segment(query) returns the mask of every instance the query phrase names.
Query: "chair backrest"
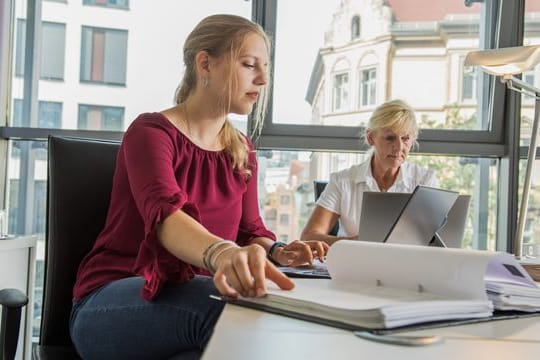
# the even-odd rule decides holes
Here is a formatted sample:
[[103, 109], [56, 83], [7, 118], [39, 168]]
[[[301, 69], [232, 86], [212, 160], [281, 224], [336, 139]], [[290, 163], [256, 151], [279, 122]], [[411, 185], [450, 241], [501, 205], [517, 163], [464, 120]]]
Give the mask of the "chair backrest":
[[44, 293], [41, 325], [40, 346], [72, 346], [69, 331], [69, 320], [72, 301], [72, 290], [79, 265], [82, 259], [90, 250], [98, 234], [103, 228], [109, 204], [117, 155], [120, 143], [116, 142], [50, 136], [48, 144], [48, 181], [47, 204], [47, 220]]
[[[323, 181], [319, 181], [315, 180], [314, 183], [314, 198], [316, 202], [324, 190], [327, 184], [327, 182]], [[337, 236], [339, 229], [339, 219], [331, 230], [330, 229], [329, 235]]]

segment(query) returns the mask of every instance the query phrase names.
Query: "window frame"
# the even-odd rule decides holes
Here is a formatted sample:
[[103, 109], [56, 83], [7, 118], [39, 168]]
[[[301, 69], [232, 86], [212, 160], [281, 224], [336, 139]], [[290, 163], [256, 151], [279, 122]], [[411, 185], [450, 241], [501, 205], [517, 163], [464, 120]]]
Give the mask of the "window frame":
[[[128, 48], [127, 50], [129, 35], [128, 30], [84, 25], [81, 28], [81, 44], [79, 78], [80, 83], [124, 87], [126, 86], [127, 76], [127, 64]], [[93, 66], [94, 55], [93, 50], [95, 45], [93, 41], [89, 46], [92, 55], [89, 57], [84, 56], [86, 51], [85, 42], [85, 30], [91, 30], [90, 36], [92, 41], [96, 30], [98, 31], [102, 31], [104, 39], [103, 46], [106, 50], [107, 42], [107, 34], [116, 33], [125, 35], [125, 47], [126, 51], [125, 56], [125, 70], [123, 82], [115, 82], [105, 79], [105, 75], [107, 59], [106, 51], [103, 52], [103, 66], [102, 73], [103, 80], [93, 80], [84, 78], [85, 67], [82, 62], [91, 61], [88, 67], [92, 68]], [[89, 77], [92, 77], [91, 73]]]
[[128, 10], [130, 9], [130, 5], [129, 0], [127, 1], [127, 5], [124, 6], [114, 5], [109, 4], [109, 0], [106, 1], [106, 4], [98, 4], [93, 1], [93, 3], [87, 3], [87, 1], [85, 0], [83, 0], [82, 3], [83, 6], [89, 6], [93, 7], [106, 8], [124, 10]]
[[[506, 251], [512, 251], [512, 239], [516, 229], [518, 194], [518, 183], [517, 179], [519, 158], [525, 156], [527, 150], [519, 148], [519, 128], [515, 126], [520, 112], [518, 95], [508, 90], [491, 76], [482, 73], [478, 86], [481, 92], [488, 95], [479, 100], [480, 107], [478, 114], [490, 114], [483, 121], [486, 125], [486, 130], [450, 130], [422, 129], [418, 140], [421, 153], [494, 158], [499, 158], [499, 198], [497, 236], [497, 248]], [[255, 139], [257, 146], [262, 149], [268, 149], [318, 151], [366, 151], [367, 147], [359, 145], [357, 134], [362, 132], [363, 128], [331, 126], [283, 124], [273, 122], [273, 99], [270, 94], [267, 116], [260, 136]], [[511, 4], [500, 0], [485, 1], [485, 10], [481, 16], [480, 31], [484, 33], [479, 46], [486, 48], [517, 46], [523, 43], [524, 0], [517, 0]], [[263, 26], [272, 39], [272, 49], [276, 48], [275, 41], [277, 10], [277, 0], [254, 1], [253, 12], [253, 19]], [[248, 124], [248, 130], [252, 129], [251, 120]], [[315, 62], [320, 66], [320, 58]], [[273, 92], [271, 83], [269, 93]]]
[[[26, 52], [24, 51], [26, 47], [26, 18], [16, 18], [16, 26], [15, 33], [16, 31], [15, 50], [16, 54], [15, 59], [15, 77], [24, 78]], [[41, 21], [41, 26], [40, 33], [43, 34], [43, 29], [48, 26], [51, 28], [53, 27], [62, 28], [63, 34], [63, 48], [61, 54], [53, 53], [57, 56], [61, 56], [60, 60], [62, 65], [61, 74], [58, 76], [44, 76], [43, 71], [43, 63], [40, 64], [39, 75], [39, 80], [52, 81], [64, 81], [65, 73], [64, 74], [65, 62], [66, 36], [66, 23], [47, 21]], [[43, 54], [43, 46], [41, 45], [40, 49], [42, 52], [41, 56], [43, 61], [43, 59], [47, 54]], [[40, 36], [42, 42], [44, 40], [43, 36]]]
[[[358, 109], [364, 110], [366, 109], [373, 108], [377, 102], [378, 95], [377, 86], [377, 75], [378, 65], [371, 65], [365, 67], [359, 68], [358, 73], [358, 80], [359, 84], [358, 89]], [[367, 82], [364, 82], [364, 73], [368, 73], [371, 74], [372, 70], [375, 74], [375, 79], [369, 78]], [[367, 92], [368, 96], [368, 103], [364, 104], [364, 84], [367, 84], [368, 90]], [[373, 86], [375, 92], [373, 100], [371, 98], [371, 92]]]
[[[332, 73], [332, 102], [330, 112], [333, 113], [340, 113], [350, 111], [351, 107], [350, 96], [350, 78], [351, 78], [349, 70], [340, 70]], [[346, 83], [342, 82], [339, 87], [336, 86], [338, 77], [341, 78], [343, 77], [346, 78]], [[338, 100], [340, 105], [338, 108]], [[344, 94], [346, 95], [346, 100], [345, 98]]]
[[[92, 110], [100, 112], [101, 116], [100, 121], [100, 125], [102, 129], [106, 128], [105, 127], [105, 114], [106, 110], [121, 110], [122, 114], [120, 128], [123, 129], [125, 124], [125, 107], [119, 106], [99, 105], [82, 103], [78, 103], [77, 110], [77, 128], [81, 130], [88, 130], [88, 128], [81, 128], [81, 111], [84, 106], [88, 108], [87, 112]], [[99, 129], [95, 131], [109, 131]], [[88, 119], [85, 119], [87, 126], [88, 124]], [[116, 131], [121, 131], [120, 129]]]
[[[479, 73], [477, 69], [475, 69], [471, 66], [464, 66], [463, 63], [464, 57], [461, 62], [460, 73], [460, 90], [459, 99], [460, 103], [469, 103], [477, 101], [478, 87], [478, 79]], [[472, 88], [471, 91], [471, 97], [467, 98], [465, 96], [465, 85], [466, 77], [471, 79]]]
[[[490, 76], [483, 75], [483, 87], [487, 89], [493, 86], [493, 91], [491, 95], [495, 109], [489, 109], [493, 120], [488, 130], [452, 130], [422, 129], [418, 142], [422, 153], [440, 153], [465, 156], [483, 156], [500, 157], [506, 154], [506, 145], [503, 131], [506, 125], [504, 119], [502, 108], [504, 104], [505, 89], [503, 85], [498, 82], [494, 82]], [[262, 148], [272, 148], [317, 151], [366, 151], [365, 147], [359, 148], [357, 134], [363, 131], [363, 127], [348, 127], [311, 125], [282, 124], [273, 122], [273, 99], [270, 95], [265, 123], [257, 143]], [[278, 0], [260, 0], [253, 3], [253, 19], [264, 27], [272, 41], [272, 49], [276, 48], [275, 43], [277, 4]], [[494, 19], [499, 11], [500, 4], [505, 5], [499, 0], [493, 0], [489, 5], [483, 17], [481, 26], [494, 30], [486, 32], [485, 43], [491, 48], [495, 47], [496, 39], [494, 34], [499, 32], [496, 28]], [[509, 14], [502, 13], [501, 23], [514, 23], [517, 11], [513, 9]], [[272, 72], [273, 74], [274, 53], [272, 53]], [[273, 89], [270, 82], [270, 94]], [[321, 142], [326, 145], [321, 148]], [[247, 130], [252, 129], [251, 124]], [[483, 103], [488, 103], [486, 98]]]
[[351, 41], [361, 38], [361, 17], [358, 15], [354, 15], [351, 19]]

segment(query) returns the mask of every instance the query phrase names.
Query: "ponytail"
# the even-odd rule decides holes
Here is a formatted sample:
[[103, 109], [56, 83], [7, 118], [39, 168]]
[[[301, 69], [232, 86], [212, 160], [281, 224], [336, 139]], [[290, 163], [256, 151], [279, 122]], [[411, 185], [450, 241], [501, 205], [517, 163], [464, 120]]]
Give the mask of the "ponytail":
[[249, 152], [250, 150], [246, 138], [236, 129], [234, 127], [228, 118], [224, 124], [219, 134], [220, 140], [225, 150], [231, 156], [233, 167], [243, 174], [248, 177], [251, 176], [251, 170], [249, 167]]

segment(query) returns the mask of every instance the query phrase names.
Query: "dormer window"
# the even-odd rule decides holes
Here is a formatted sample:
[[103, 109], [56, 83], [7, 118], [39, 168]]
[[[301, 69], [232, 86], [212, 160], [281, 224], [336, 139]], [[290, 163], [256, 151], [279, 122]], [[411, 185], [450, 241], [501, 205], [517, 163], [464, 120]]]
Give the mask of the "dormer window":
[[351, 40], [354, 40], [360, 37], [360, 17], [357, 15], [353, 17], [351, 21]]

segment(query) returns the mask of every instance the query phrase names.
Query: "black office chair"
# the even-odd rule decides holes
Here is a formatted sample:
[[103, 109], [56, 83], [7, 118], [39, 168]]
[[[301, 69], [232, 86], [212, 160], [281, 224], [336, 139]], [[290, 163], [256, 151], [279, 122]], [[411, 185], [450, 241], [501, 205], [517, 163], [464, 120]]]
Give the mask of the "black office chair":
[[22, 309], [28, 302], [28, 298], [24, 293], [17, 289], [8, 288], [0, 290], [0, 304], [2, 308], [2, 313], [0, 327], [0, 360], [13, 360], [15, 357], [18, 341]]
[[59, 137], [50, 136], [48, 146], [48, 172], [47, 217], [44, 294], [39, 345], [33, 351], [34, 359], [79, 359], [71, 341], [69, 330], [69, 320], [72, 303], [72, 291], [78, 267], [82, 259], [90, 250], [98, 234], [103, 228], [110, 200], [113, 176], [119, 146], [118, 142]]
[[[314, 180], [316, 181], [312, 182], [314, 183], [314, 198], [316, 202], [317, 200], [322, 193], [325, 188], [327, 184], [327, 182]], [[339, 228], [339, 219], [330, 231], [329, 234], [330, 235], [336, 236], [338, 234]]]

